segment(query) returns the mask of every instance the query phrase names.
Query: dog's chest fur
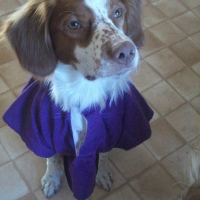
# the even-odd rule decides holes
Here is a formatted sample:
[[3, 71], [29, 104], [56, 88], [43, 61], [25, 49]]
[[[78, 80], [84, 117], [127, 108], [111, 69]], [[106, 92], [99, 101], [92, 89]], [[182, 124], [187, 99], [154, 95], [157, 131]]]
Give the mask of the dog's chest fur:
[[69, 65], [65, 65], [61, 63], [59, 63], [55, 72], [51, 77], [46, 79], [47, 82], [50, 82], [51, 86], [51, 96], [53, 100], [56, 104], [60, 105], [63, 111], [69, 111], [73, 107], [79, 107], [81, 111], [88, 108], [92, 106], [100, 106], [102, 110], [105, 106], [108, 97], [110, 99], [110, 103], [113, 103], [117, 101], [117, 98], [122, 97], [124, 93], [129, 91], [129, 85], [131, 81], [129, 77], [129, 73], [127, 73], [122, 76], [118, 77], [114, 77], [100, 78], [93, 81], [90, 81], [84, 78], [80, 73], [73, 69], [73, 67]]

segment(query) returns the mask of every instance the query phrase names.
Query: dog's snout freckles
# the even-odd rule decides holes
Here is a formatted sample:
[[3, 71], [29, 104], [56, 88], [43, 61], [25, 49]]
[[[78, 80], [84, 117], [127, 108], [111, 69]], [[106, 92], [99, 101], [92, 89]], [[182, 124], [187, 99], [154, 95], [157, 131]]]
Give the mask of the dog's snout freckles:
[[[85, 49], [81, 49], [77, 46], [75, 53], [79, 61], [80, 65], [78, 69], [82, 71], [83, 75], [86, 77], [98, 77], [111, 76], [116, 74], [126, 68], [131, 68], [133, 64], [135, 57], [135, 53], [137, 50], [135, 46], [131, 40], [120, 30], [119, 30], [111, 24], [102, 22], [97, 25], [92, 41], [89, 46]], [[79, 53], [83, 54], [80, 57]], [[86, 66], [83, 69], [82, 66]], [[83, 52], [85, 52], [84, 57]], [[85, 60], [83, 64], [81, 63]]]

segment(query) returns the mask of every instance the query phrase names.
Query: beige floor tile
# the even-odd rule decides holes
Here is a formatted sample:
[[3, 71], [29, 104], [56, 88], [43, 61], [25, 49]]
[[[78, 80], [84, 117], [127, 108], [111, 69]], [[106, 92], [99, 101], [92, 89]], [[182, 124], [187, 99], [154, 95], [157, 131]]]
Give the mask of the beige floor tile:
[[14, 159], [18, 157], [28, 151], [27, 147], [26, 146], [19, 135], [10, 128], [7, 126], [3, 126], [5, 127], [0, 128], [0, 139], [2, 143], [2, 144], [7, 152], [11, 159]]
[[1, 94], [8, 91], [10, 89], [8, 87], [2, 78], [0, 76], [0, 94]]
[[194, 109], [200, 114], [200, 96], [199, 96], [195, 98], [190, 102]]
[[90, 200], [100, 200], [104, 197], [110, 193], [106, 191], [101, 189], [100, 187], [96, 186], [95, 186], [94, 190], [89, 199]]
[[178, 182], [176, 183], [184, 181], [184, 179], [188, 169], [189, 169], [190, 163], [191, 155], [193, 151], [188, 145], [187, 145], [170, 155], [162, 161], [162, 163], [163, 167], [171, 174], [171, 176]]
[[145, 2], [141, 5], [146, 5], [157, 1], [159, 0], [142, 0], [142, 2]]
[[157, 112], [153, 107], [154, 106], [152, 106], [148, 103], [154, 112], [154, 114], [152, 120], [149, 122], [151, 122], [155, 121], [160, 118], [160, 116]]
[[0, 9], [1, 7], [0, 12], [0, 16], [3, 15], [4, 15], [11, 12], [15, 11], [20, 5], [16, 0], [0, 0]]
[[146, 58], [146, 61], [160, 74], [165, 78], [167, 78], [174, 74], [175, 73], [186, 67], [186, 66], [183, 61], [182, 61], [171, 51], [167, 48], [168, 49], [164, 49]]
[[159, 0], [149, 0], [150, 3], [154, 3], [155, 2]]
[[[109, 169], [113, 176], [114, 181], [111, 189], [110, 193], [114, 190], [115, 190], [124, 184], [125, 184], [126, 180], [118, 171], [111, 163], [109, 160], [108, 165]], [[90, 200], [95, 200], [104, 198], [102, 197], [109, 194], [109, 193], [104, 190], [103, 191], [100, 187], [96, 186], [93, 193], [90, 198]]]
[[19, 199], [20, 200], [36, 200], [36, 198], [33, 194], [29, 194]]
[[[63, 178], [62, 183], [62, 187], [60, 191], [55, 195], [52, 198], [51, 196], [51, 200], [76, 200], [73, 196], [72, 192], [71, 191], [65, 178]], [[37, 200], [47, 200], [47, 198], [46, 198], [41, 190], [42, 189], [39, 189], [35, 191], [34, 194], [35, 195]]]
[[144, 92], [143, 93], [144, 96], [153, 106], [161, 115], [165, 115], [169, 113], [174, 110], [185, 102], [182, 97], [175, 92], [165, 81], [163, 81], [154, 86]]
[[194, 9], [193, 10], [194, 13], [200, 17], [200, 6], [199, 6]]
[[183, 138], [187, 141], [189, 141], [195, 138], [200, 132], [200, 115], [188, 104], [184, 104], [184, 105], [178, 108], [178, 109], [166, 116], [167, 121], [172, 125]]
[[164, 48], [166, 46], [157, 38], [156, 38], [154, 34], [153, 34], [148, 30], [146, 31], [144, 31], [145, 37], [145, 43], [143, 48], [142, 49], [141, 53], [143, 57], [145, 57], [157, 52], [158, 51]]
[[14, 200], [22, 197], [29, 193], [29, 190], [27, 186], [23, 180], [20, 176], [20, 175], [11, 162], [8, 163], [0, 167], [0, 178], [1, 176], [0, 182], [1, 186], [0, 188], [1, 200]]
[[29, 1], [27, 0], [18, 0], [18, 2], [22, 5], [26, 3], [27, 2]]
[[199, 143], [196, 137], [195, 139], [189, 142], [188, 145], [194, 150], [197, 145], [199, 146]]
[[13, 93], [9, 91], [9, 92], [4, 93], [0, 95], [0, 127], [1, 127], [5, 125], [5, 123], [2, 118], [3, 115], [7, 109], [15, 99], [15, 97]]
[[148, 28], [161, 22], [167, 19], [167, 17], [158, 9], [152, 5], [150, 4], [149, 4], [143, 7], [143, 14], [142, 12], [143, 18], [143, 25], [147, 28]]
[[1, 154], [0, 159], [0, 165], [1, 167], [4, 163], [5, 164], [10, 161], [10, 159], [7, 153], [1, 143], [0, 146], [0, 150]]
[[23, 84], [26, 83], [30, 76], [29, 74], [22, 69], [17, 60], [14, 60], [12, 61], [0, 66], [0, 73], [3, 78], [8, 86], [10, 87], [8, 88], [13, 88], [15, 87]]
[[14, 53], [11, 49], [12, 48], [6, 47], [7, 44], [0, 43], [0, 65], [2, 65], [15, 59], [16, 59], [16, 57]]
[[187, 38], [177, 43], [170, 48], [177, 56], [189, 66], [191, 66], [195, 64], [200, 61], [200, 46], [194, 42], [191, 38]]
[[144, 6], [148, 4], [149, 2], [149, 0], [142, 0], [142, 5]]
[[13, 91], [17, 98], [19, 95], [20, 95], [25, 85], [25, 84], [22, 85], [17, 87], [13, 89]]
[[131, 182], [132, 187], [144, 198], [142, 199], [149, 200], [167, 200], [172, 199], [177, 200], [182, 191], [175, 183], [173, 179], [170, 176], [160, 165], [157, 165], [149, 169], [143, 173], [143, 174], [136, 178]]
[[126, 186], [125, 186], [114, 192], [110, 195], [105, 198], [102, 199], [104, 200], [123, 200], [121, 199], [126, 200], [140, 200], [139, 198], [132, 190], [127, 184]]
[[199, 27], [200, 22], [200, 18], [196, 16], [193, 12], [189, 11], [189, 12], [183, 14], [177, 17], [176, 17], [173, 19], [172, 20], [178, 27], [182, 29], [188, 34], [192, 34], [200, 30], [200, 25]]
[[192, 68], [198, 75], [200, 75], [200, 62], [197, 63], [192, 66]]
[[181, 14], [186, 11], [187, 11], [187, 8], [178, 0], [159, 0], [152, 4], [161, 10], [165, 15], [169, 17], [173, 17]]
[[[3, 22], [7, 21], [7, 20], [10, 16], [12, 13], [7, 13], [9, 14], [6, 14], [2, 16], [0, 16], [0, 19], [2, 22], [3, 25]], [[14, 52], [13, 50], [12, 52]], [[11, 50], [11, 49], [10, 48], [10, 50]]]
[[187, 68], [185, 69], [168, 79], [168, 83], [169, 82], [171, 86], [173, 86], [185, 99], [189, 101], [195, 97], [200, 94], [200, 77], [194, 73], [191, 69]]
[[118, 149], [111, 151], [110, 159], [121, 172], [125, 177], [127, 179], [129, 179], [133, 177], [139, 173], [146, 169], [152, 165], [156, 162], [156, 159], [153, 157], [152, 156], [143, 145], [139, 145], [139, 146], [131, 150], [127, 151], [122, 150]]
[[149, 149], [156, 158], [158, 160], [160, 160], [174, 151], [180, 147], [184, 144], [183, 140], [182, 140], [178, 137], [178, 133], [163, 119], [161, 118], [151, 123], [152, 133], [152, 135], [150, 139], [145, 142], [145, 146]]
[[200, 32], [197, 33], [191, 36], [194, 40], [196, 42], [199, 44], [200, 44]]
[[140, 92], [148, 88], [162, 80], [162, 79], [145, 61], [141, 61], [140, 67], [138, 68], [138, 72], [134, 73], [131, 74], [131, 77], [134, 83], [134, 84]]
[[199, 0], [181, 0], [184, 4], [190, 8], [194, 8], [200, 5], [200, 4]]
[[167, 21], [165, 21], [149, 29], [155, 36], [159, 38], [159, 40], [163, 42], [164, 44], [168, 46], [173, 44], [187, 37], [187, 34], [185, 33], [172, 22], [169, 20]]
[[[38, 157], [31, 152], [28, 152], [19, 158], [15, 160], [15, 163], [19, 171], [23, 176], [31, 190], [32, 191], [34, 191], [40, 188], [41, 186], [41, 179], [45, 173], [46, 169], [46, 159]], [[27, 167], [24, 167], [25, 166]]]

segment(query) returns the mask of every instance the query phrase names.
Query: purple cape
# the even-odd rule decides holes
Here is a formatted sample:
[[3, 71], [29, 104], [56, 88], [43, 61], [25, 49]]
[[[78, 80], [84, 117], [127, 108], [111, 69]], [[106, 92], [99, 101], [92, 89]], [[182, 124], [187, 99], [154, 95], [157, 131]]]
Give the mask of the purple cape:
[[63, 112], [60, 107], [53, 102], [49, 94], [49, 86], [45, 85], [39, 81], [35, 80], [31, 78], [23, 90], [21, 94], [4, 114], [3, 118], [7, 124], [19, 134], [29, 149], [39, 156], [47, 158], [52, 156], [55, 154], [62, 154], [64, 158], [64, 164], [66, 176], [70, 187], [73, 192], [75, 197], [79, 200], [84, 200], [88, 198], [93, 191], [95, 183], [95, 179], [97, 171], [98, 155], [101, 152], [106, 152], [111, 150], [114, 148], [120, 148], [126, 150], [133, 148], [145, 141], [151, 136], [151, 131], [149, 123], [153, 115], [153, 112], [144, 99], [134, 86], [130, 84], [130, 92], [124, 94], [123, 98], [118, 98], [118, 101], [109, 106], [109, 100], [107, 101], [106, 108], [101, 111], [99, 107], [93, 107], [83, 111], [82, 113], [87, 120], [88, 124], [88, 129], [84, 143], [80, 149], [79, 156], [76, 156], [73, 139], [70, 120], [70, 112]]

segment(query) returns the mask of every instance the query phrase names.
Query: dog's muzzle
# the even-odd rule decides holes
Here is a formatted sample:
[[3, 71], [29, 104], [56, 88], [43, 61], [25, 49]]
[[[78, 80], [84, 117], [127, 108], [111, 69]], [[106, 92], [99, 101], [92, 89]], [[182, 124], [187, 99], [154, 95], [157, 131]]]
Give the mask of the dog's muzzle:
[[110, 55], [113, 60], [114, 61], [119, 64], [127, 65], [131, 63], [133, 60], [135, 56], [135, 47], [131, 42], [127, 41], [126, 42], [120, 43], [113, 46], [111, 51], [110, 54]]

